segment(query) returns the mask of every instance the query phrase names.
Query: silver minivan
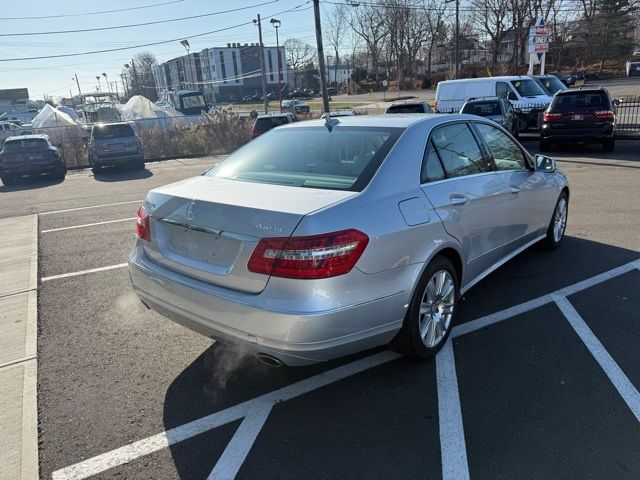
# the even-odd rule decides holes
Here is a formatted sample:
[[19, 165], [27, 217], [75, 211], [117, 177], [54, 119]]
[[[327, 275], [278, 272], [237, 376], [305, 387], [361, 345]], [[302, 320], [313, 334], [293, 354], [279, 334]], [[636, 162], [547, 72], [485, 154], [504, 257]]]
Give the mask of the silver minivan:
[[101, 171], [103, 166], [130, 165], [136, 168], [144, 169], [144, 153], [142, 144], [133, 126], [130, 122], [119, 122], [115, 123], [97, 123], [93, 125], [89, 143], [89, 162], [94, 173]]

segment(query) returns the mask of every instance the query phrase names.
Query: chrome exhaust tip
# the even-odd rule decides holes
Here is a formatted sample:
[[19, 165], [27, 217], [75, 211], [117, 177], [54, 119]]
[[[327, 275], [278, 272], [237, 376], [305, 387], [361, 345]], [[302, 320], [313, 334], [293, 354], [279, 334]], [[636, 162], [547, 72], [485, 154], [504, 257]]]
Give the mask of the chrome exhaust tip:
[[264, 353], [259, 353], [258, 352], [257, 357], [260, 361], [268, 366], [276, 368], [286, 365], [283, 362], [276, 358], [268, 354]]

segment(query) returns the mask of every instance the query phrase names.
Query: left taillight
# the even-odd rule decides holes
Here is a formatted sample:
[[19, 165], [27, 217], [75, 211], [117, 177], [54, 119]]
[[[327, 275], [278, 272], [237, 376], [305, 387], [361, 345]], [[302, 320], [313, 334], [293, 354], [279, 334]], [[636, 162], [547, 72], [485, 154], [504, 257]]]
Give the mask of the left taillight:
[[151, 232], [149, 215], [144, 207], [140, 207], [137, 214], [136, 232], [136, 236], [144, 241], [151, 242]]
[[281, 237], [261, 239], [255, 249], [247, 265], [248, 270], [257, 273], [280, 277], [303, 279], [313, 279], [326, 278], [345, 274], [351, 271], [361, 256], [367, 245], [369, 240], [367, 235], [357, 230], [351, 229], [326, 234], [286, 238]]

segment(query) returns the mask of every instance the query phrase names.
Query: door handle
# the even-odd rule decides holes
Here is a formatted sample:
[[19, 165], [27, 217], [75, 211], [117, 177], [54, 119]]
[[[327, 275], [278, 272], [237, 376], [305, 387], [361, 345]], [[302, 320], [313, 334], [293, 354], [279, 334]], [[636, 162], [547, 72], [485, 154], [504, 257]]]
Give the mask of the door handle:
[[451, 204], [455, 206], [459, 206], [467, 204], [469, 202], [469, 198], [463, 195], [459, 194], [451, 194], [450, 196], [450, 200]]
[[521, 189], [520, 188], [515, 186], [511, 186], [510, 188], [510, 192], [514, 194], [516, 194], [520, 193]]

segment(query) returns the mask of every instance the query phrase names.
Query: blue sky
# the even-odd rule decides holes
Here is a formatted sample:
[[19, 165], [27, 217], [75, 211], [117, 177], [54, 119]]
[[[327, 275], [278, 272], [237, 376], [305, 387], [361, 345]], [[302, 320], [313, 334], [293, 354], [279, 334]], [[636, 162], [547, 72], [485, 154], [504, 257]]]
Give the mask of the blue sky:
[[[215, 30], [251, 21], [258, 12], [263, 18], [263, 42], [275, 45], [275, 31], [268, 22], [273, 15], [303, 4], [307, 0], [279, 0], [273, 3], [230, 13], [156, 25], [92, 32], [46, 35], [10, 36], [0, 37], [0, 59], [65, 54], [131, 46], [138, 44], [173, 39]], [[61, 2], [41, 0], [30, 0], [22, 3], [11, 3], [15, 8], [4, 8], [0, 20], [0, 34], [68, 30], [112, 26], [176, 18], [250, 6], [264, 3], [270, 0], [235, 0], [231, 2], [216, 0], [183, 0], [177, 3], [154, 6], [150, 8], [106, 14], [58, 18], [18, 20], [5, 17], [26, 17], [83, 13], [134, 7], [167, 2], [171, 0], [114, 0], [107, 2], [68, 0]], [[106, 72], [111, 82], [118, 78], [123, 65], [134, 55], [142, 51], [151, 51], [161, 62], [185, 53], [178, 41], [166, 44], [106, 53], [51, 59], [0, 62], [0, 88], [28, 88], [31, 99], [42, 99], [44, 93], [52, 97], [68, 96], [70, 88], [75, 95], [78, 90], [72, 77], [77, 72], [83, 91], [93, 91], [97, 83], [95, 76]], [[282, 24], [280, 31], [280, 42], [287, 38], [295, 37], [315, 45], [313, 13], [310, 1], [297, 11], [278, 14]], [[193, 51], [233, 42], [249, 43], [258, 41], [257, 28], [251, 24], [189, 40]]]

